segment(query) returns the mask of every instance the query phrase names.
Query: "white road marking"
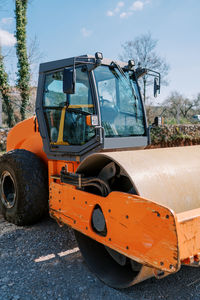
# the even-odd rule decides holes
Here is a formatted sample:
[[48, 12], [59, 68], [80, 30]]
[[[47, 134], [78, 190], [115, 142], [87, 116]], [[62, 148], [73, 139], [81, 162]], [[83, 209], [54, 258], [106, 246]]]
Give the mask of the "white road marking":
[[58, 253], [58, 256], [62, 257], [65, 256], [75, 253], [79, 251], [79, 248], [77, 247], [73, 249], [72, 249], [62, 252]]
[[36, 262], [41, 262], [52, 259], [53, 258], [55, 258], [55, 254], [48, 254], [50, 255], [42, 256], [34, 260]]
[[[77, 247], [66, 251], [64, 251], [56, 254], [60, 257], [66, 256], [77, 252], [79, 251], [79, 248]], [[41, 262], [49, 260], [54, 258], [57, 256], [54, 254], [49, 254], [45, 256], [42, 256], [34, 260], [36, 262]]]

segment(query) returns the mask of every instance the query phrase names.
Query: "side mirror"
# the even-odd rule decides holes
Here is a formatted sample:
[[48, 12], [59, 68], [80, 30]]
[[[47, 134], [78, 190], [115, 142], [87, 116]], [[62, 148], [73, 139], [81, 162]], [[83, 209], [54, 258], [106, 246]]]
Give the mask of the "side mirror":
[[154, 97], [157, 97], [157, 94], [160, 93], [160, 84], [157, 82], [159, 82], [157, 77], [155, 77], [154, 80]]
[[70, 68], [66, 69], [64, 69], [63, 76], [63, 92], [66, 94], [75, 94], [75, 90], [76, 74], [76, 70], [73, 68], [68, 69]]

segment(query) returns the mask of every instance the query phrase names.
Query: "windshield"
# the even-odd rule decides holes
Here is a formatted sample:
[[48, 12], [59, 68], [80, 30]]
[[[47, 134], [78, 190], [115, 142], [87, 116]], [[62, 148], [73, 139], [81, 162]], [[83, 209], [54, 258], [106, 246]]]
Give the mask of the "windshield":
[[106, 137], [114, 137], [121, 136], [125, 137], [134, 136], [139, 136], [144, 135], [145, 131], [144, 122], [144, 117], [143, 110], [139, 93], [137, 84], [132, 78], [132, 71], [128, 71], [124, 73], [117, 68], [104, 66], [100, 66], [94, 70], [95, 77], [97, 85], [101, 113], [102, 125], [104, 128]]

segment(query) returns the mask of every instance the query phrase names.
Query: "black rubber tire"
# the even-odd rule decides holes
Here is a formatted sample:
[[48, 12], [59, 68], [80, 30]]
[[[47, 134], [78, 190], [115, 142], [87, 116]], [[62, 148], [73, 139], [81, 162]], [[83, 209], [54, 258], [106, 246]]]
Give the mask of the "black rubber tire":
[[[40, 220], [48, 210], [48, 171], [47, 167], [41, 159], [36, 155], [26, 150], [21, 149], [17, 149], [9, 152], [5, 154], [0, 157], [0, 212], [8, 222], [13, 223], [20, 226], [25, 225], [29, 225], [34, 223]], [[9, 174], [12, 179], [15, 192], [15, 199], [14, 203], [11, 208], [7, 206], [9, 205], [5, 205], [5, 196], [3, 200], [3, 195], [5, 195], [2, 180], [3, 176], [5, 176], [1, 174]], [[11, 186], [9, 180], [7, 180], [7, 187]]]

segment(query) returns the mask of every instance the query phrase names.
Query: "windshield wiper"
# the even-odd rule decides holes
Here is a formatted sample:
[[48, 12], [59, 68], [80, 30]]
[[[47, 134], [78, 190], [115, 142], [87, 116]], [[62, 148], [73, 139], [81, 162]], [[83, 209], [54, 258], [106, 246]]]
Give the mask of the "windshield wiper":
[[117, 68], [121, 75], [125, 77], [126, 79], [126, 75], [124, 71], [116, 62], [112, 61], [110, 65], [111, 66], [113, 66]]
[[[136, 95], [131, 82], [130, 81], [130, 77], [129, 79], [129, 80], [128, 80], [126, 75], [124, 71], [116, 62], [112, 61], [110, 65], [111, 66], [116, 67], [120, 73], [128, 82], [131, 88], [132, 96], [134, 97], [135, 101], [136, 118], [136, 122], [138, 120], [137, 111], [137, 101], [138, 99]], [[119, 75], [118, 77], [117, 74], [112, 72], [117, 79], [119, 79]]]
[[136, 117], [136, 123], [138, 119], [138, 115], [137, 110], [138, 110], [137, 103], [138, 98], [136, 94], [135, 93], [134, 89], [131, 82], [131, 80], [129, 77], [129, 83], [131, 87], [132, 94], [135, 99], [135, 103]]

